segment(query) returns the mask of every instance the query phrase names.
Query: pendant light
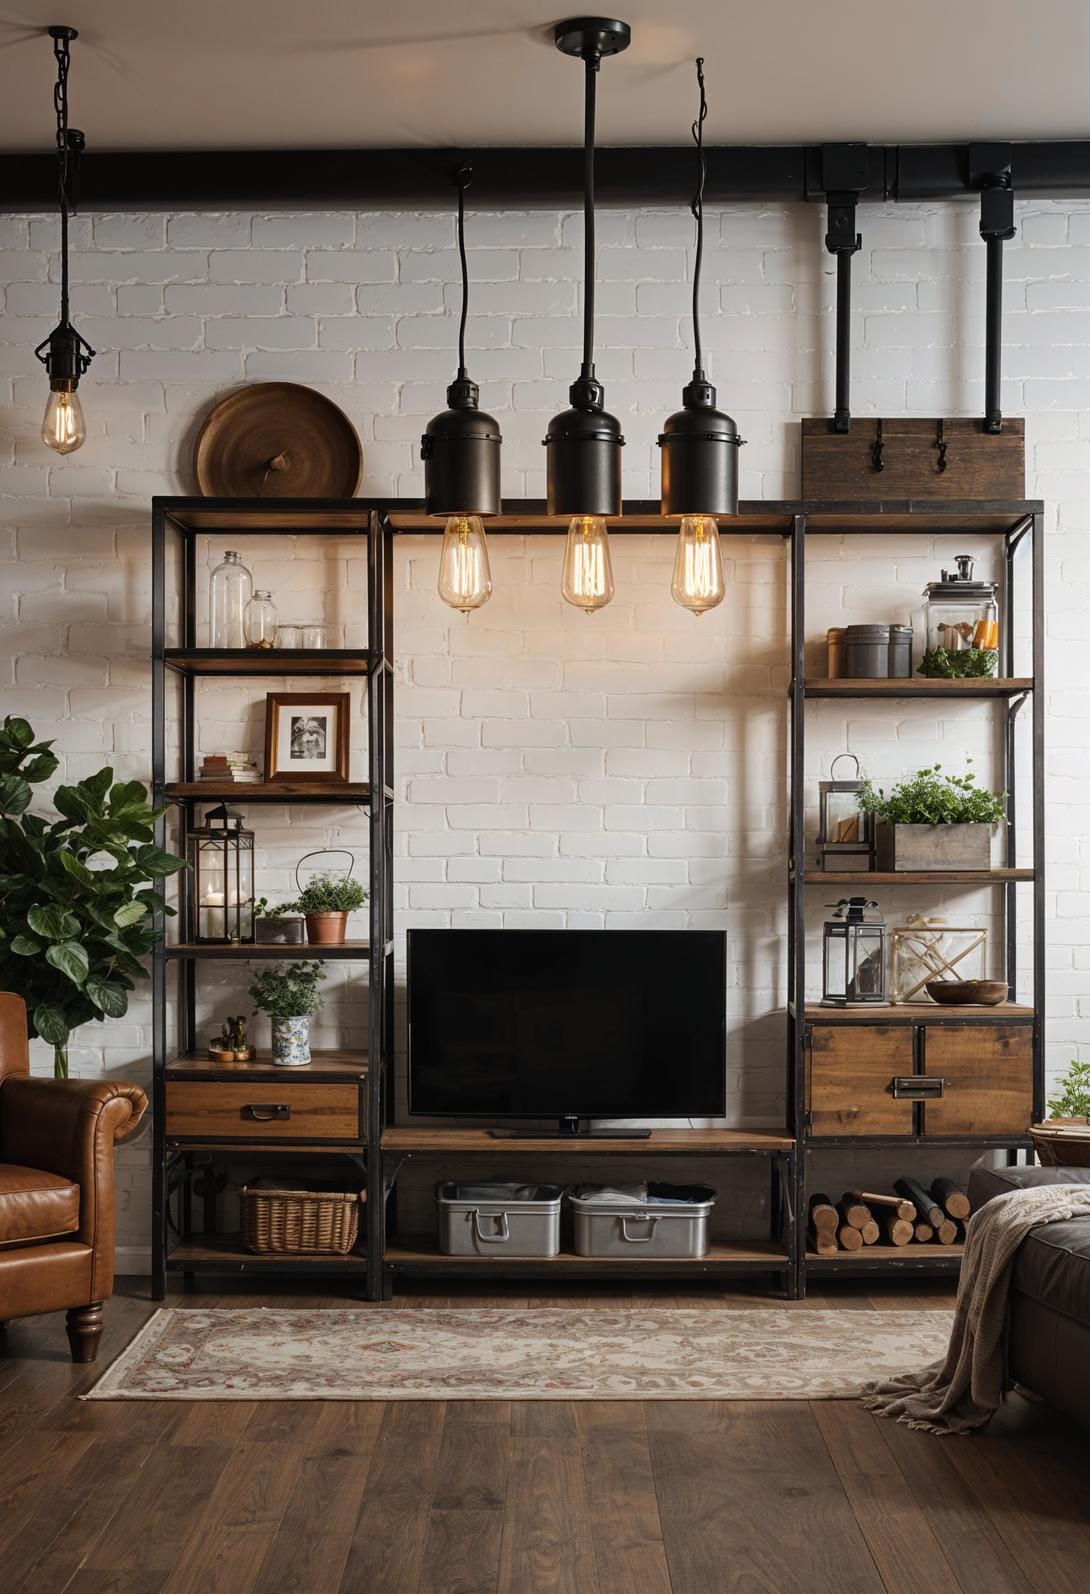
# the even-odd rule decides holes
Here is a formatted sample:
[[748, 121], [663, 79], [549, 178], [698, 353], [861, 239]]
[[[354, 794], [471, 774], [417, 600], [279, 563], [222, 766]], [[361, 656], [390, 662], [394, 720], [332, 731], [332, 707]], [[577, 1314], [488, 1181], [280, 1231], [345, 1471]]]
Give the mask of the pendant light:
[[50, 26], [47, 31], [52, 40], [58, 76], [54, 90], [61, 232], [61, 287], [60, 322], [35, 351], [49, 375], [50, 390], [41, 431], [42, 440], [58, 453], [67, 454], [79, 448], [86, 439], [85, 421], [77, 391], [78, 383], [96, 353], [69, 322], [68, 222], [75, 165], [85, 145], [84, 133], [69, 127], [67, 85], [70, 60], [69, 44], [79, 36], [76, 29], [64, 26]]
[[485, 604], [493, 591], [482, 517], [496, 515], [500, 510], [500, 459], [502, 438], [495, 418], [478, 409], [479, 388], [468, 376], [465, 355], [465, 337], [468, 309], [468, 272], [465, 242], [465, 191], [472, 178], [472, 165], [466, 161], [455, 174], [458, 199], [458, 242], [462, 283], [458, 374], [446, 393], [448, 409], [429, 421], [420, 447], [425, 466], [425, 510], [428, 515], [447, 515], [440, 560], [438, 592], [442, 601], [466, 614]]
[[741, 443], [734, 420], [716, 407], [716, 392], [704, 373], [699, 318], [699, 305], [703, 251], [703, 195], [706, 173], [702, 128], [708, 112], [702, 58], [695, 62], [700, 105], [691, 131], [697, 151], [698, 185], [690, 208], [697, 225], [693, 285], [694, 372], [683, 393], [683, 409], [670, 416], [658, 441], [661, 449], [661, 507], [663, 515], [682, 515], [671, 590], [676, 601], [698, 615], [722, 602], [725, 588], [717, 516], [738, 514], [737, 449]]
[[569, 391], [570, 408], [551, 419], [545, 443], [547, 454], [547, 506], [549, 514], [571, 516], [563, 566], [562, 593], [566, 600], [589, 614], [609, 603], [614, 592], [605, 516], [621, 513], [621, 449], [624, 443], [619, 422], [604, 410], [604, 390], [595, 375], [593, 356], [595, 258], [594, 161], [596, 82], [602, 57], [620, 53], [630, 44], [631, 30], [626, 22], [605, 18], [579, 18], [556, 25], [553, 41], [562, 53], [583, 59], [585, 70], [584, 177], [584, 330], [582, 372]]

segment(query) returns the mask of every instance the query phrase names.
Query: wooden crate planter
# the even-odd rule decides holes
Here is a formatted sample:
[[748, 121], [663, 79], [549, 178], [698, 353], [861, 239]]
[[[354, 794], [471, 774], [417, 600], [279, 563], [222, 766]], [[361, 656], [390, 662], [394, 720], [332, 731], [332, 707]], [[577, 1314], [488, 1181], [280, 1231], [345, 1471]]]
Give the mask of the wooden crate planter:
[[894, 824], [880, 820], [876, 828], [876, 868], [880, 871], [987, 871], [991, 865], [991, 840], [994, 827], [990, 824], [960, 824], [942, 825]]

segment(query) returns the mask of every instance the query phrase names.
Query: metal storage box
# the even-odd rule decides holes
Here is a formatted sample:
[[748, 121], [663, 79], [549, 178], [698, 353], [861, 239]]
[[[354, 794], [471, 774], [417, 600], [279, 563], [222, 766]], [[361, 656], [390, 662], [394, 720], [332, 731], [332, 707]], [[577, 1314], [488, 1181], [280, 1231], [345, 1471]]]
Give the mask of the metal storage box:
[[701, 1258], [708, 1251], [708, 1219], [716, 1198], [714, 1191], [702, 1189], [703, 1200], [652, 1201], [642, 1204], [627, 1202], [606, 1203], [572, 1195], [570, 1203], [574, 1218], [574, 1249], [576, 1254], [589, 1257], [674, 1258]]
[[503, 1182], [456, 1183], [444, 1182], [436, 1190], [439, 1248], [446, 1256], [481, 1256], [554, 1257], [559, 1253], [562, 1188], [556, 1185], [531, 1185]]

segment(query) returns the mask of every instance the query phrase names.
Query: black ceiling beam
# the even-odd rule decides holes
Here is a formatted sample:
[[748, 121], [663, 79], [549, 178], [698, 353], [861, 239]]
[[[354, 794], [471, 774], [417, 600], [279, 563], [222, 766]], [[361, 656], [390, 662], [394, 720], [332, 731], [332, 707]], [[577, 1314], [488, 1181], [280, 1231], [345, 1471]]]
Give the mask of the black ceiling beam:
[[[468, 150], [396, 149], [124, 153], [95, 153], [93, 148], [81, 161], [80, 203], [88, 211], [280, 208], [450, 209], [451, 174]], [[824, 200], [821, 145], [807, 146], [707, 146], [706, 203]], [[475, 208], [549, 209], [578, 206], [581, 193], [581, 150], [574, 148], [487, 148], [473, 151]], [[970, 171], [970, 143], [866, 146], [867, 180], [861, 202], [969, 198], [977, 194]], [[676, 205], [686, 200], [692, 183], [692, 148], [604, 147], [597, 152], [597, 201], [604, 207]], [[1011, 145], [1013, 180], [1018, 196], [1074, 197], [1090, 195], [1090, 140], [1015, 143]], [[56, 207], [55, 154], [0, 154], [0, 213], [50, 211]]]

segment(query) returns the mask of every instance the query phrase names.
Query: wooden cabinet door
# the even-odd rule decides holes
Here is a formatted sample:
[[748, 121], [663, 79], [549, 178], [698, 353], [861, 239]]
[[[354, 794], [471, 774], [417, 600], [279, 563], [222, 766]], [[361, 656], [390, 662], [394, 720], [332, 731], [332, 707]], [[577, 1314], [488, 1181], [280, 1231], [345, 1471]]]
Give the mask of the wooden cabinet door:
[[813, 1024], [808, 1060], [808, 1090], [811, 1137], [863, 1135], [911, 1135], [913, 1131], [913, 1101], [893, 1098], [889, 1083], [895, 1077], [913, 1074], [913, 1033], [910, 1025], [888, 1026], [853, 1023], [844, 1026]]
[[1029, 1025], [971, 1024], [947, 1027], [927, 1026], [924, 1039], [924, 1066], [927, 1076], [941, 1076], [945, 1082], [942, 1097], [924, 1105], [924, 1132], [932, 1135], [993, 1134], [1024, 1134], [1032, 1117], [1032, 1029]]

